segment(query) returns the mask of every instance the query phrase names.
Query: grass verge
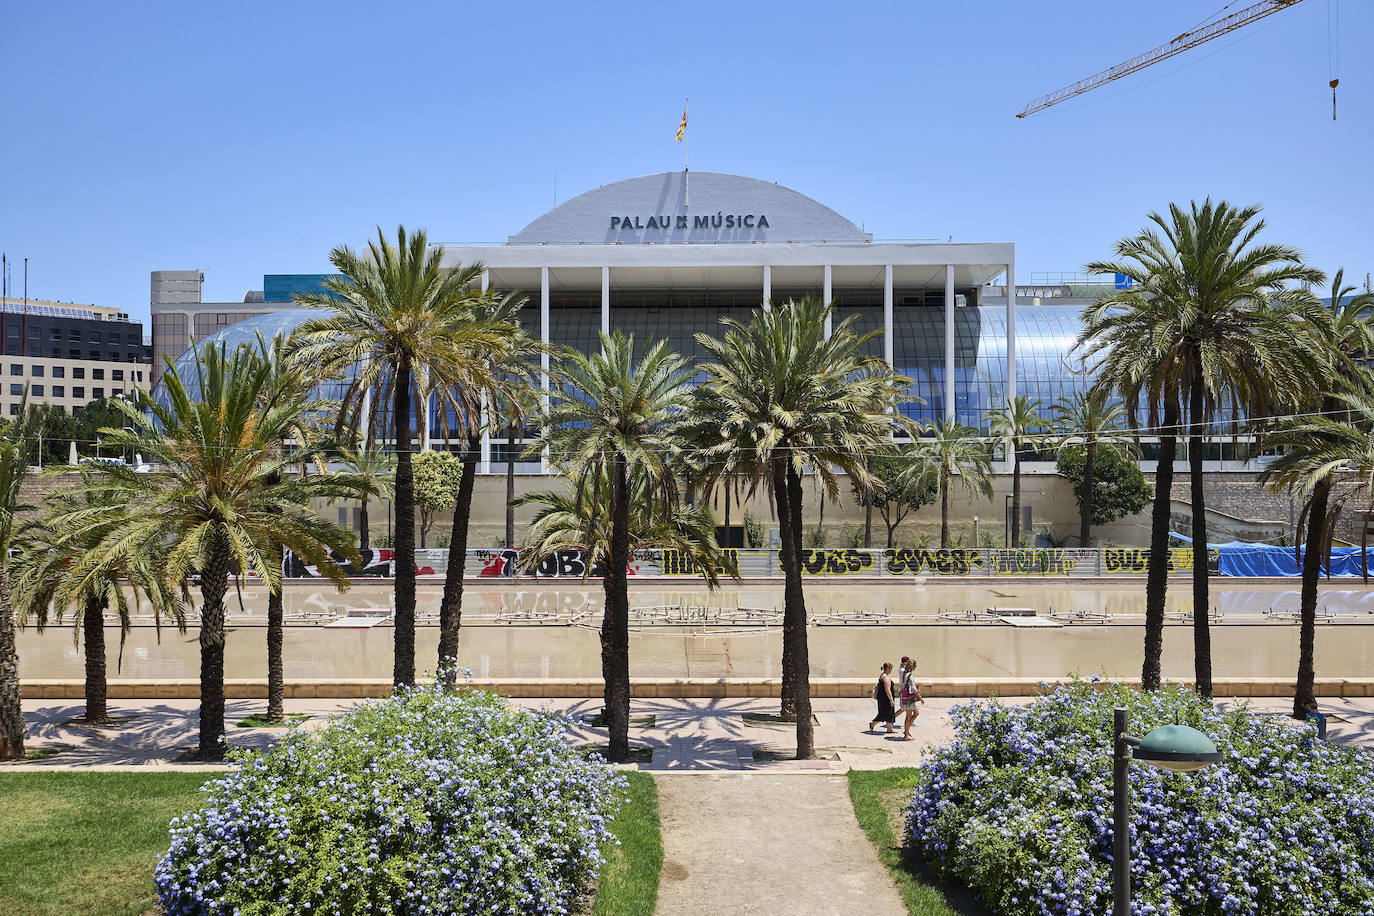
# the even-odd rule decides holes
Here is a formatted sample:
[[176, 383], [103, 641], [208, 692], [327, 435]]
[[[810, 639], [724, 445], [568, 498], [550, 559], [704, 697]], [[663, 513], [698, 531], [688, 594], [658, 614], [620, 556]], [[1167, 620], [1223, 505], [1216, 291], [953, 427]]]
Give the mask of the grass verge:
[[57, 916], [61, 914], [140, 914], [159, 911], [152, 878], [155, 861], [168, 847], [168, 823], [197, 802], [199, 786], [214, 773], [108, 773], [92, 772], [0, 773], [0, 799], [4, 799], [0, 821], [0, 912], [10, 916]]
[[913, 916], [982, 916], [987, 913], [966, 889], [943, 886], [905, 846], [901, 834], [903, 819], [899, 810], [908, 804], [916, 786], [919, 769], [902, 767], [868, 771], [850, 770], [848, 777], [850, 798], [859, 824], [875, 847], [880, 859], [890, 872], [909, 913]]
[[657, 789], [652, 777], [648, 773], [628, 772], [630, 783], [630, 798], [609, 826], [621, 845], [607, 849], [606, 860], [597, 885], [593, 916], [651, 916], [656, 905], [663, 855]]

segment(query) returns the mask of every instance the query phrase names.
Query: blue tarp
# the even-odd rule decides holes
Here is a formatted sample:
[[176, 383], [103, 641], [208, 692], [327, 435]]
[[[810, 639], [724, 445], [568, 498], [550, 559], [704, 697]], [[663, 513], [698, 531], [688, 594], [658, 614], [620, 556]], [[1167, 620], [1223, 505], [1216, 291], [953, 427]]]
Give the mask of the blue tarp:
[[[1303, 552], [1301, 547], [1297, 552], [1293, 548], [1232, 542], [1216, 545], [1219, 555], [1219, 571], [1221, 575], [1243, 577], [1250, 576], [1297, 577], [1301, 575], [1300, 558]], [[1353, 577], [1362, 575], [1361, 552], [1359, 548], [1337, 547], [1331, 549], [1330, 568], [1322, 571], [1323, 576]], [[1369, 553], [1369, 567], [1374, 573], [1374, 548]]]

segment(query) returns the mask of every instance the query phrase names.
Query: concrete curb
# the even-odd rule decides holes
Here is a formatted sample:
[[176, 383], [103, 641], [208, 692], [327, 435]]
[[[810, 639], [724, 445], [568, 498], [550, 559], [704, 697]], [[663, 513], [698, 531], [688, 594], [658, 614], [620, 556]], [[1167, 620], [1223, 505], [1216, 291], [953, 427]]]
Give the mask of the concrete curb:
[[[779, 696], [781, 681], [776, 678], [632, 678], [632, 698], [750, 698]], [[1024, 697], [1044, 692], [1048, 685], [1069, 682], [1065, 679], [1009, 678], [922, 678], [922, 690], [931, 697]], [[500, 678], [472, 682], [471, 687], [518, 698], [595, 698], [603, 695], [603, 682], [598, 678]], [[288, 679], [284, 692], [286, 699], [386, 697], [393, 686], [389, 679]], [[115, 679], [108, 682], [109, 699], [199, 699], [199, 680], [151, 679]], [[1291, 696], [1296, 688], [1294, 680], [1282, 678], [1215, 678], [1214, 693], [1218, 697], [1260, 697]], [[20, 682], [23, 699], [84, 699], [83, 679], [28, 679]], [[811, 696], [825, 698], [868, 698], [874, 680], [866, 678], [811, 678]], [[1374, 697], [1374, 678], [1316, 678], [1315, 693], [1322, 697]], [[266, 679], [226, 679], [224, 692], [229, 699], [266, 699]], [[1138, 679], [1124, 679], [1118, 682], [1138, 686]], [[1190, 678], [1170, 682], [1191, 685]]]

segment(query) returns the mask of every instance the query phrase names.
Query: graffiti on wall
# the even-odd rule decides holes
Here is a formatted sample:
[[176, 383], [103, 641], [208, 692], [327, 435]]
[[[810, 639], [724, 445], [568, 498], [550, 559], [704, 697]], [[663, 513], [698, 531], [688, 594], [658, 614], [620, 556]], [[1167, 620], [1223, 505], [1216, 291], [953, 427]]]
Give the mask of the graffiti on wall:
[[[702, 566], [682, 552], [675, 549], [664, 549], [658, 553], [662, 576], [703, 576]], [[721, 551], [726, 564], [717, 566], [716, 573], [719, 577], [729, 575], [732, 569], [738, 569], [739, 550], [735, 548], [726, 548]]]
[[[541, 558], [532, 570], [524, 568], [519, 560], [522, 551], [515, 549], [471, 550], [481, 566], [478, 575], [485, 577], [506, 577], [511, 578], [531, 574], [538, 578], [569, 578], [602, 577], [601, 564], [595, 563], [588, 571], [586, 561], [586, 551], [578, 549], [556, 551]], [[654, 562], [657, 558], [657, 551], [636, 551], [627, 569], [627, 575], [647, 574], [651, 575], [658, 574], [657, 569], [646, 569], [641, 572], [641, 564]]]
[[1042, 549], [990, 549], [984, 551], [984, 573], [990, 575], [1031, 575], [1064, 576], [1071, 575], [1078, 564], [1076, 558], [1063, 548], [1046, 548]]
[[[1110, 574], [1131, 573], [1140, 574], [1148, 572], [1150, 555], [1149, 549], [1141, 548], [1132, 548], [1112, 549], [1103, 550], [1103, 572]], [[1194, 569], [1194, 552], [1192, 548], [1174, 548], [1169, 550], [1168, 568], [1170, 572], [1188, 571]]]
[[[337, 553], [330, 554], [348, 578], [388, 578], [392, 576], [395, 551], [389, 548], [370, 548], [358, 550], [363, 562], [360, 568]], [[446, 567], [448, 550], [417, 550], [415, 566], [417, 575], [436, 575], [436, 568], [441, 573]], [[317, 565], [307, 563], [290, 551], [284, 553], [284, 574], [290, 578], [321, 578], [321, 573]]]

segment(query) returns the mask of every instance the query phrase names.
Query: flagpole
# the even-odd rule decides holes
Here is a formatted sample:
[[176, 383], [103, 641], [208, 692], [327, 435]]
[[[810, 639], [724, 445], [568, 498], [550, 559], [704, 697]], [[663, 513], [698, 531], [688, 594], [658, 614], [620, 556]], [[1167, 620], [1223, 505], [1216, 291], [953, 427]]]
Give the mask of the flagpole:
[[684, 98], [684, 204], [686, 208], [690, 208], [690, 184], [689, 153], [690, 139], [686, 127], [688, 108], [688, 99]]

